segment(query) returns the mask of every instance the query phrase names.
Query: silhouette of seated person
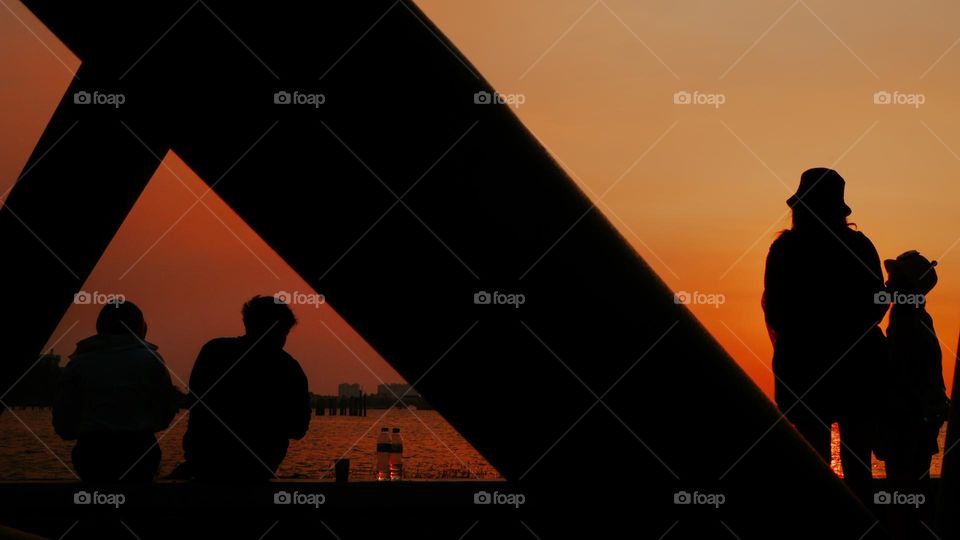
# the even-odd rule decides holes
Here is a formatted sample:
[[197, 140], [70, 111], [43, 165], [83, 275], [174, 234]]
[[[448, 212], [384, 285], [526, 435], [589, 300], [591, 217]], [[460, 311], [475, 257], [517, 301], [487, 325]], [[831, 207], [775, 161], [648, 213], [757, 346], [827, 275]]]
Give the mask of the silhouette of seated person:
[[64, 440], [77, 440], [72, 452], [72, 461], [78, 475], [83, 481], [151, 481], [157, 473], [162, 455], [154, 433], [168, 428], [178, 409], [177, 394], [165, 364], [157, 352], [157, 346], [146, 342], [147, 325], [140, 309], [130, 301], [115, 301], [103, 306], [96, 321], [97, 334], [80, 341], [63, 371], [53, 412], [54, 429]]
[[246, 333], [242, 336], [212, 339], [202, 347], [192, 371], [189, 383], [191, 394], [200, 401], [192, 406], [183, 443], [186, 461], [177, 475], [212, 481], [265, 481], [273, 478], [288, 449], [289, 439], [302, 439], [308, 430], [311, 414], [307, 379], [300, 365], [284, 348], [288, 334], [297, 321], [289, 306], [272, 297], [256, 296], [243, 306], [242, 315]]

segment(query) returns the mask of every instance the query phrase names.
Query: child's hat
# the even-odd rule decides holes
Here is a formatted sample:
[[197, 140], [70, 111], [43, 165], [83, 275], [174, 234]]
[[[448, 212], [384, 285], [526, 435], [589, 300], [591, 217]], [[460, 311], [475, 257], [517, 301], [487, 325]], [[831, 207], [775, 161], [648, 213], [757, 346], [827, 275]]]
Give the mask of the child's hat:
[[895, 259], [890, 259], [884, 260], [884, 266], [889, 275], [895, 272], [904, 279], [917, 285], [918, 290], [922, 292], [928, 292], [936, 285], [938, 278], [935, 269], [937, 265], [937, 261], [930, 261], [915, 250], [911, 250], [901, 254]]

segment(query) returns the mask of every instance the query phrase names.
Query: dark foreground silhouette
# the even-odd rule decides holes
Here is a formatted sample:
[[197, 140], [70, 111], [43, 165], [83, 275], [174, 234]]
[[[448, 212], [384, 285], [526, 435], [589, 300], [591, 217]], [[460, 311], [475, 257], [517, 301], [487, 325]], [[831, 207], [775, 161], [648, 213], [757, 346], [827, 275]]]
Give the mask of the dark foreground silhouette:
[[890, 348], [889, 363], [883, 383], [884, 399], [879, 402], [881, 407], [880, 430], [875, 449], [878, 458], [885, 461], [891, 492], [909, 495], [922, 495], [926, 503], [919, 505], [895, 504], [890, 507], [893, 531], [901, 538], [920, 538], [929, 534], [922, 525], [933, 521], [933, 494], [930, 476], [931, 457], [939, 451], [938, 436], [949, 410], [950, 401], [947, 397], [942, 372], [942, 351], [930, 316], [926, 309], [926, 296], [937, 284], [936, 262], [931, 262], [916, 251], [908, 251], [893, 259], [883, 261], [888, 274], [886, 299], [892, 302], [887, 335]]
[[183, 443], [186, 463], [176, 471], [177, 476], [219, 481], [255, 481], [273, 478], [288, 449], [288, 439], [301, 439], [307, 432], [311, 416], [307, 378], [297, 361], [283, 350], [288, 333], [297, 322], [290, 307], [270, 297], [257, 296], [243, 306], [243, 320], [246, 332], [242, 337], [213, 339], [202, 347], [189, 380], [190, 392], [199, 402], [193, 405]]
[[886, 342], [879, 325], [889, 305], [876, 302], [875, 295], [884, 289], [879, 255], [870, 240], [861, 232], [852, 230], [846, 219], [852, 210], [843, 201], [844, 180], [836, 171], [816, 167], [803, 173], [797, 193], [787, 201], [792, 209], [793, 225], [774, 241], [767, 256], [763, 302], [766, 321], [774, 347], [775, 401], [783, 413], [828, 463], [831, 456], [831, 423], [838, 422], [841, 439], [841, 459], [845, 481], [864, 502], [872, 499], [871, 441], [876, 416], [874, 396], [879, 382], [878, 367], [886, 363]]
[[120, 301], [105, 305], [99, 314], [96, 325], [97, 334], [80, 341], [64, 371], [53, 412], [53, 421], [56, 432], [64, 439], [77, 441], [72, 452], [72, 462], [79, 477], [86, 481], [150, 481], [156, 474], [162, 457], [154, 433], [167, 428], [178, 409], [175, 391], [166, 367], [155, 345], [146, 342], [147, 325], [140, 309], [131, 302]]
[[[175, 151], [218, 195], [408, 381], [535, 507], [553, 509], [523, 520], [539, 537], [609, 537], [628, 528], [641, 538], [666, 538], [700, 537], [811, 538], [829, 531], [836, 538], [883, 537], [874, 517], [856, 502], [742, 370], [666, 286], [506, 105], [475, 103], [475, 93], [496, 91], [412, 1], [274, 2], [267, 6], [219, 0], [140, 1], [136, 16], [119, 0], [59, 2], [25, 0], [25, 4], [82, 62], [0, 213], [5, 258], [0, 277], [8, 286], [4, 307], [20, 324], [0, 327], [0, 379], [12, 384], [42, 349], [80, 284], [86, 280], [168, 151]], [[188, 518], [168, 510], [125, 521], [143, 538], [181, 535]], [[482, 290], [525, 294], [529, 301], [519, 309], [473, 303], [474, 295]], [[727, 496], [722, 508], [675, 504], [675, 493], [709, 489]], [[75, 518], [45, 508], [27, 523], [60, 536]], [[126, 103], [116, 108], [74, 103], [75, 92], [125, 93]], [[324, 93], [328, 103], [316, 108], [273, 102], [277, 92]], [[631, 462], [613, 472], [593, 468], [604, 448], [621, 449]], [[383, 519], [353, 520], [359, 538], [383, 534]], [[441, 536], [459, 538], [475, 521], [469, 516]], [[5, 521], [24, 515], [5, 497], [0, 512]], [[230, 507], [227, 520], [207, 517], [217, 527], [246, 518]], [[417, 487], [449, 494], [451, 504], [462, 499], [442, 485]], [[564, 405], [544, 414], [542, 404], [566, 395]], [[468, 539], [497, 526], [482, 519]], [[642, 489], [622, 489], [642, 477]]]
[[[926, 296], [937, 283], [936, 263], [911, 250], [883, 263], [889, 279], [883, 284], [878, 253], [865, 234], [852, 230], [846, 219], [852, 210], [843, 202], [844, 180], [836, 171], [817, 167], [803, 173], [797, 193], [787, 201], [793, 212], [793, 227], [780, 235], [770, 248], [766, 265], [763, 307], [774, 349], [775, 399], [782, 412], [828, 463], [831, 457], [831, 423], [838, 423], [841, 441], [841, 462], [845, 481], [865, 504], [874, 506], [897, 539], [927, 537], [929, 524], [935, 520], [930, 474], [931, 457], [939, 451], [938, 436], [950, 408], [942, 377], [942, 351], [926, 306]], [[874, 491], [872, 484], [871, 451], [886, 464], [889, 491]], [[890, 318], [886, 338], [877, 325], [890, 308]]]

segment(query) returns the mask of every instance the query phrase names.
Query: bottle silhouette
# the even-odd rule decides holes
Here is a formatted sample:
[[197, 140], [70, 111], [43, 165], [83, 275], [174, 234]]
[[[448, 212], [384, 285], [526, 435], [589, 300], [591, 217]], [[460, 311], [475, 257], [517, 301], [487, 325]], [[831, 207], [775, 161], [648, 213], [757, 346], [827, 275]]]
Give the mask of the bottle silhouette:
[[402, 480], [403, 464], [403, 442], [400, 433], [400, 428], [394, 427], [390, 438], [389, 469], [389, 476], [391, 481]]
[[387, 427], [382, 427], [379, 434], [376, 447], [377, 457], [377, 466], [376, 475], [378, 481], [390, 480], [390, 465], [391, 439]]

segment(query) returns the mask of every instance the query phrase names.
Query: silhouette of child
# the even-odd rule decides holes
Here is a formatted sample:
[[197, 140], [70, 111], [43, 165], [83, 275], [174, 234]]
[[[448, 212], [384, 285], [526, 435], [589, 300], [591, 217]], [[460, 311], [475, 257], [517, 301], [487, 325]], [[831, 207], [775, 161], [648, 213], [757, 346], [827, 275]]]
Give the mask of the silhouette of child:
[[949, 405], [942, 376], [941, 351], [931, 318], [926, 309], [926, 296], [937, 283], [936, 262], [931, 262], [916, 251], [907, 251], [895, 259], [883, 261], [888, 275], [887, 290], [877, 294], [878, 302], [893, 302], [887, 332], [890, 354], [886, 385], [887, 404], [881, 423], [882, 429], [881, 440], [876, 450], [878, 457], [886, 462], [887, 475], [893, 489], [906, 493], [924, 493], [932, 456], [939, 451], [938, 434], [946, 418]]

